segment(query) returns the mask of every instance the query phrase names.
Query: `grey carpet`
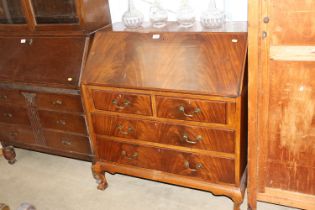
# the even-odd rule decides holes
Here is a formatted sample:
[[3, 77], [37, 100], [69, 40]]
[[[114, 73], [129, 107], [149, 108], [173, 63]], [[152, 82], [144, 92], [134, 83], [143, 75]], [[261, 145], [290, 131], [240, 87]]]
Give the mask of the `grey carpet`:
[[[92, 177], [90, 170], [91, 163], [24, 150], [16, 149], [18, 162], [14, 165], [9, 165], [3, 157], [0, 157], [0, 203], [6, 203], [14, 210], [23, 202], [29, 202], [36, 206], [38, 210], [148, 210], [232, 210], [233, 206], [232, 201], [226, 197], [220, 196], [216, 197], [209, 193], [155, 182], [121, 175], [106, 175], [109, 183], [109, 188], [104, 192], [96, 190], [96, 185], [95, 181]], [[274, 205], [261, 203], [258, 210], [289, 210], [290, 208]], [[242, 210], [246, 210], [246, 200], [242, 206]]]

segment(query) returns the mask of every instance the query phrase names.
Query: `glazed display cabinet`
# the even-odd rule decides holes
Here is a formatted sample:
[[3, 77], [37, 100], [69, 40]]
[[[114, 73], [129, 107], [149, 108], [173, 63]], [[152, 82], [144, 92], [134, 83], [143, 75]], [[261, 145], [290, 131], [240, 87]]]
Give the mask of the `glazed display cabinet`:
[[107, 25], [110, 23], [110, 17], [109, 6], [107, 0], [94, 0], [92, 1], [76, 0], [0, 0], [0, 31], [11, 32], [21, 32], [35, 34], [59, 34], [87, 34]]

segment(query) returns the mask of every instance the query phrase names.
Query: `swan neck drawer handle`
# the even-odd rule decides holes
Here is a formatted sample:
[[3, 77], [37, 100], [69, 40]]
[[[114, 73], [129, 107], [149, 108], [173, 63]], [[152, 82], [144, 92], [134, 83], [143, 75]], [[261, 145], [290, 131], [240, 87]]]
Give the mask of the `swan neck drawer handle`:
[[125, 131], [123, 130], [123, 126], [122, 125], [118, 125], [117, 128], [120, 134], [124, 135], [128, 135], [132, 133], [134, 130], [132, 127], [128, 127], [127, 131]]
[[186, 108], [182, 105], [178, 107], [179, 112], [183, 113], [184, 116], [187, 117], [191, 118], [195, 116], [193, 115], [200, 113], [201, 111], [201, 109], [197, 107], [198, 108], [195, 108], [193, 112], [190, 114], [186, 113], [185, 109]]
[[135, 152], [131, 155], [127, 155], [129, 154], [125, 151], [122, 151], [121, 155], [127, 159], [130, 160], [136, 160], [138, 158], [139, 154], [136, 152]]
[[123, 103], [119, 103], [119, 100], [118, 99], [114, 99], [113, 101], [112, 99], [112, 104], [117, 108], [122, 110], [126, 108], [131, 105], [131, 102], [129, 100], [125, 99]]
[[192, 144], [194, 145], [203, 140], [203, 137], [200, 135], [199, 134], [195, 140], [191, 140], [188, 135], [189, 134], [184, 134], [182, 137], [183, 141], [187, 143]]
[[201, 163], [197, 163], [195, 167], [196, 168], [191, 168], [190, 163], [187, 161], [185, 161], [184, 164], [185, 168], [188, 169], [193, 172], [196, 172], [203, 168], [203, 165]]

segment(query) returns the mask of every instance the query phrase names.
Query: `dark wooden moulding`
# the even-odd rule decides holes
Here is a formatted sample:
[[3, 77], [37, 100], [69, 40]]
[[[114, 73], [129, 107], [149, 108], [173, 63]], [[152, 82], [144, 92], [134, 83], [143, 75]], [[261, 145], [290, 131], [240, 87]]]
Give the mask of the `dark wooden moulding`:
[[14, 147], [18, 147], [69, 157], [87, 160], [92, 160], [92, 155], [89, 138], [86, 127], [85, 117], [81, 100], [80, 90], [81, 76], [93, 35], [95, 31], [106, 26], [111, 23], [108, 1], [104, 0], [89, 1], [77, 0], [56, 1], [36, 0], [5, 0], [0, 2], [0, 117], [0, 140], [2, 144], [5, 158], [11, 163], [15, 163], [15, 156]]
[[88, 128], [92, 141], [92, 146], [95, 156], [92, 168], [95, 178], [99, 180], [98, 189], [104, 190], [107, 186], [104, 172], [119, 173], [203, 190], [230, 197], [235, 202], [234, 209], [239, 210], [242, 202], [246, 183], [246, 159], [247, 155], [246, 122], [246, 99], [247, 95], [246, 80], [246, 68], [247, 40], [246, 23], [229, 23], [219, 32], [206, 31], [199, 27], [183, 31], [173, 23], [169, 23], [168, 27], [162, 30], [158, 30], [147, 27], [133, 31], [128, 31], [119, 24], [96, 33], [83, 76], [82, 83], [82, 90], [88, 122]]

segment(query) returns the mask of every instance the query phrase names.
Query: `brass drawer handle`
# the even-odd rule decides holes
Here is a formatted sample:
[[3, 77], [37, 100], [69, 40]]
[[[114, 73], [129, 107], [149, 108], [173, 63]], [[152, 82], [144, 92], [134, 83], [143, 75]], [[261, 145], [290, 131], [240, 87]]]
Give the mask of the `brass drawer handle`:
[[191, 114], [187, 114], [185, 111], [185, 108], [182, 104], [181, 106], [178, 107], [180, 108], [178, 108], [180, 112], [182, 112], [185, 117], [190, 117], [191, 118], [195, 116], [193, 115], [200, 113], [201, 111], [201, 109], [199, 108], [195, 108], [195, 109]]
[[187, 161], [185, 161], [184, 164], [185, 168], [191, 170], [189, 171], [195, 172], [201, 169], [202, 167], [203, 169], [203, 165], [201, 163], [197, 163], [195, 167], [196, 168], [191, 168], [190, 165], [191, 164]]
[[59, 125], [65, 126], [66, 125], [66, 121], [64, 120], [58, 120], [55, 122]]
[[13, 114], [9, 113], [4, 113], [3, 116], [7, 118], [12, 118], [13, 116]]
[[72, 144], [72, 142], [68, 140], [65, 140], [65, 139], [60, 142], [65, 146], [71, 146]]
[[129, 100], [125, 99], [123, 103], [120, 104], [118, 100], [119, 99], [114, 99], [113, 101], [112, 99], [112, 104], [117, 108], [122, 110], [128, 107], [131, 103]]
[[0, 99], [3, 100], [7, 100], [9, 98], [5, 95], [0, 95]]
[[121, 155], [127, 159], [130, 160], [136, 160], [138, 158], [139, 154], [136, 152], [135, 151], [132, 155], [128, 155], [126, 151], [122, 151]]
[[122, 125], [118, 125], [117, 128], [118, 129], [120, 134], [124, 135], [128, 135], [132, 133], [134, 130], [132, 127], [128, 127], [127, 131], [123, 131], [123, 126]]
[[62, 105], [63, 103], [63, 101], [61, 100], [56, 100], [51, 103], [54, 105]]
[[200, 135], [197, 136], [196, 140], [191, 140], [188, 135], [189, 134], [184, 134], [182, 137], [183, 141], [190, 144], [194, 144], [194, 145], [203, 140], [203, 137]]

